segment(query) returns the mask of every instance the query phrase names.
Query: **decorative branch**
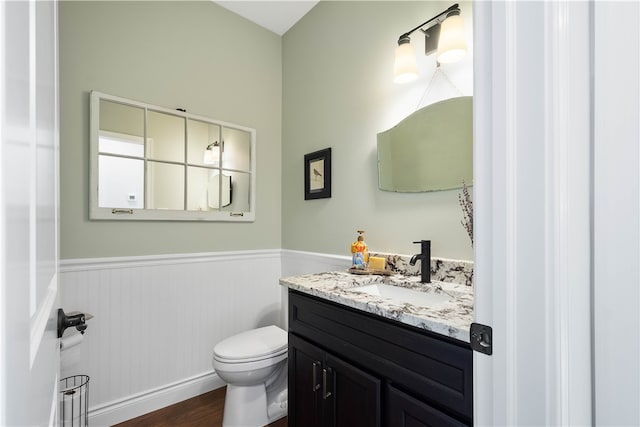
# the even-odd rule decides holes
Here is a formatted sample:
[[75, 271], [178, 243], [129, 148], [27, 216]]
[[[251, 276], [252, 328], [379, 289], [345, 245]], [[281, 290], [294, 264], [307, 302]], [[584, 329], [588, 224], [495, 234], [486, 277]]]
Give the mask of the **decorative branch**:
[[459, 203], [462, 209], [463, 217], [461, 223], [465, 229], [471, 241], [472, 248], [474, 243], [473, 228], [473, 202], [470, 195], [468, 188], [464, 180], [462, 180], [463, 187], [462, 190], [462, 194], [458, 194]]

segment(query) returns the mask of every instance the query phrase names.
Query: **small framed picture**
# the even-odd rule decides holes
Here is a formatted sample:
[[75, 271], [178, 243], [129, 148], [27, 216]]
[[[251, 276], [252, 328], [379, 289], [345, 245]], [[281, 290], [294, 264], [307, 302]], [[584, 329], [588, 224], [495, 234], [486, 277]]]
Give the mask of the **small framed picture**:
[[321, 150], [304, 155], [304, 171], [305, 193], [305, 200], [327, 198], [331, 198], [331, 148]]

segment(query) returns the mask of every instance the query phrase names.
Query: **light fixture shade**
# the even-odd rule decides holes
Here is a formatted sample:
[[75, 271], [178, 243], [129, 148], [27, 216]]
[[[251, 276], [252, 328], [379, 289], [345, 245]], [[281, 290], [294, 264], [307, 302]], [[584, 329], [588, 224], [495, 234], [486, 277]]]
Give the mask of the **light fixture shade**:
[[394, 83], [406, 83], [415, 80], [418, 76], [418, 70], [416, 57], [414, 49], [409, 42], [405, 42], [398, 45], [395, 55], [394, 72]]
[[467, 51], [467, 47], [464, 28], [464, 22], [460, 14], [450, 16], [442, 22], [436, 58], [438, 62], [443, 64], [456, 62], [463, 58]]

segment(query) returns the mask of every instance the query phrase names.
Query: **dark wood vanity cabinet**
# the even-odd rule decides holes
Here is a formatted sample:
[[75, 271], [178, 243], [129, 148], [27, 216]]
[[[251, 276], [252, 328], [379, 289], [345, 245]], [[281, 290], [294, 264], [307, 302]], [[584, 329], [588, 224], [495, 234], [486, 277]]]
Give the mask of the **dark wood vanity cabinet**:
[[469, 344], [438, 335], [295, 291], [289, 290], [289, 407], [288, 422], [290, 427], [339, 426], [349, 427], [390, 426], [472, 426], [472, 354]]
[[290, 392], [296, 396], [295, 411], [289, 411], [288, 425], [301, 426], [334, 426], [357, 427], [380, 426], [380, 380], [314, 345], [290, 333], [289, 342], [289, 370], [293, 366], [293, 380], [290, 384]]

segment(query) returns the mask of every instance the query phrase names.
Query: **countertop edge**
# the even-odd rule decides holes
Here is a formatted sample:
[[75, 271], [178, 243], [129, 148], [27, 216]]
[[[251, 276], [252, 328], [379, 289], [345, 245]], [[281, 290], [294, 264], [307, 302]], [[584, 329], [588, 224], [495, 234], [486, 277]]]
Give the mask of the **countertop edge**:
[[[343, 292], [349, 288], [339, 288], [337, 284], [327, 289], [323, 289], [317, 286], [291, 281], [297, 279], [315, 276], [313, 275], [306, 275], [280, 278], [279, 282], [281, 286], [345, 306], [421, 329], [461, 341], [466, 343], [470, 343], [469, 325], [457, 325], [446, 319], [431, 317], [426, 313], [424, 308], [415, 307], [410, 304], [398, 305], [392, 304], [387, 301], [383, 305], [374, 299], [366, 298], [362, 300], [354, 299], [354, 295]], [[357, 280], [358, 276], [352, 279]]]

